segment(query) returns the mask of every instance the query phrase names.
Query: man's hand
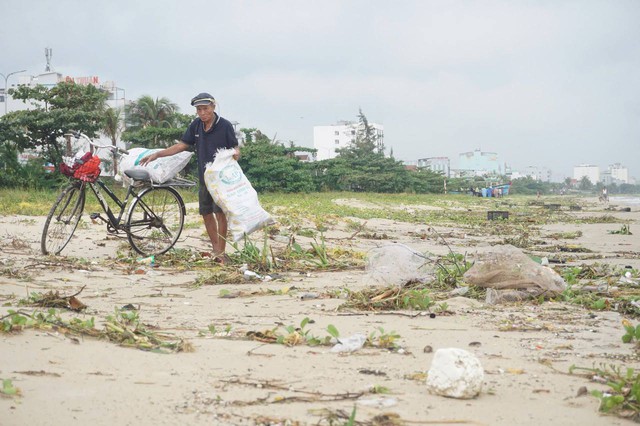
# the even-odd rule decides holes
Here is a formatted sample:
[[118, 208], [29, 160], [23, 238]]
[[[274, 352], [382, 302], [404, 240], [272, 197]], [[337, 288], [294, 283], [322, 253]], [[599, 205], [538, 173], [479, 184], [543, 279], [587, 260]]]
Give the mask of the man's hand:
[[149, 163], [156, 160], [158, 157], [157, 153], [153, 153], [149, 155], [144, 157], [139, 161], [139, 165], [144, 166], [145, 166]]

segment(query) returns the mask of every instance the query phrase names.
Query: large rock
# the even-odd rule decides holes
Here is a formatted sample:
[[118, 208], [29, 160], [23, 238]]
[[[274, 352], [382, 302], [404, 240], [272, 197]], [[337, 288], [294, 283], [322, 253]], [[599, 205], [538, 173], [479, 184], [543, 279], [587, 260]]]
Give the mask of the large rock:
[[472, 354], [464, 350], [456, 348], [443, 348], [436, 351], [429, 372], [428, 370], [427, 387], [429, 392], [442, 396], [463, 399], [468, 399], [476, 397], [481, 392], [484, 376], [484, 371], [478, 359]]

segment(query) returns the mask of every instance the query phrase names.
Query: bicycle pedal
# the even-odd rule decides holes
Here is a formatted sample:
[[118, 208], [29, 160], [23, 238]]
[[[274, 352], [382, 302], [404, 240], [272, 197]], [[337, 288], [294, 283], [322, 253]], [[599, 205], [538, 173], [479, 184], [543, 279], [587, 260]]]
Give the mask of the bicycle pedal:
[[99, 213], [91, 213], [89, 217], [90, 217], [92, 223], [95, 224], [99, 224], [98, 219], [104, 222], [106, 221], [101, 217]]

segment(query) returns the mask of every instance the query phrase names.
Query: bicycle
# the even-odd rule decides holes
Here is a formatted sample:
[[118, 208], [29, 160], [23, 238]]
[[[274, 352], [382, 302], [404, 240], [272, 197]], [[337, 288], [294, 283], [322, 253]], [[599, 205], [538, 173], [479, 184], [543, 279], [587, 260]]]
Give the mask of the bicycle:
[[[41, 239], [41, 250], [43, 254], [58, 255], [69, 243], [80, 221], [85, 205], [87, 187], [91, 189], [105, 213], [106, 219], [98, 213], [90, 213], [91, 221], [100, 220], [106, 223], [108, 234], [125, 234], [132, 248], [138, 253], [144, 256], [159, 255], [165, 253], [175, 245], [182, 232], [186, 210], [183, 199], [175, 187], [195, 187], [195, 182], [177, 177], [162, 184], [153, 183], [147, 170], [132, 169], [123, 172], [130, 180], [125, 197], [122, 201], [99, 177], [99, 169], [94, 179], [81, 180], [74, 177], [68, 186], [64, 188], [53, 205], [46, 219]], [[90, 145], [98, 149], [109, 149], [118, 156], [129, 153], [125, 150], [111, 146], [99, 145], [82, 133], [77, 132], [72, 134], [78, 140], [81, 136], [88, 141]], [[117, 215], [113, 212], [101, 191], [104, 191], [119, 208]]]

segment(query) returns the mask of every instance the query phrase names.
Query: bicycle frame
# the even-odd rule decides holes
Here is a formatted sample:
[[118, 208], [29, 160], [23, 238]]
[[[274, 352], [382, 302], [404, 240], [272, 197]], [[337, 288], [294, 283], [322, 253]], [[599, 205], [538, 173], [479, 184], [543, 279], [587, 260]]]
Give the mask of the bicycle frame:
[[[127, 206], [129, 202], [130, 197], [137, 198], [138, 194], [135, 190], [133, 185], [129, 185], [124, 200], [120, 200], [114, 192], [100, 179], [99, 179], [94, 182], [90, 182], [89, 186], [92, 190], [101, 206], [108, 218], [107, 223], [116, 230], [120, 229], [124, 230], [120, 225]], [[111, 209], [109, 204], [101, 192], [103, 189], [111, 199], [117, 204], [120, 209], [120, 211], [117, 217], [116, 216]]]
[[[155, 184], [149, 181], [139, 181], [143, 184], [140, 185], [141, 191], [137, 191], [136, 183], [128, 186], [125, 198], [122, 201], [100, 178], [93, 182], [87, 183], [94, 193], [107, 217], [107, 219], [101, 218], [107, 223], [109, 232], [109, 225], [113, 229], [112, 233], [120, 230], [128, 234], [131, 232], [120, 224], [126, 219], [125, 213], [127, 206], [130, 206], [132, 201], [137, 199], [149, 189], [166, 187], [170, 188], [185, 187], [191, 187], [195, 186], [195, 182], [180, 178], [175, 178], [162, 184]], [[120, 210], [117, 217], [101, 192], [103, 189], [111, 199], [116, 203]], [[83, 181], [82, 185], [87, 185]]]

